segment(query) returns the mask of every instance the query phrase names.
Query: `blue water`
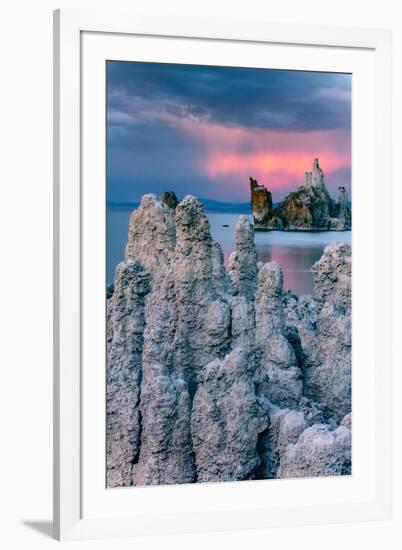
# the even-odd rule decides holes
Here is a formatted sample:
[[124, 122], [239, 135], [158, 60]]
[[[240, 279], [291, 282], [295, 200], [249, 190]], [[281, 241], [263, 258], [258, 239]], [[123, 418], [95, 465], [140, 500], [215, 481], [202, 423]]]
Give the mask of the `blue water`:
[[[333, 242], [339, 241], [351, 244], [351, 232], [291, 232], [274, 231], [270, 232], [255, 232], [255, 242], [258, 261], [266, 262], [274, 260], [283, 268], [284, 280], [284, 286], [293, 290], [298, 294], [311, 294], [313, 290], [311, 267], [321, 256], [325, 246]], [[124, 251], [127, 240], [129, 218], [132, 210], [123, 208], [107, 208], [107, 283], [113, 282], [115, 267], [124, 257]], [[234, 228], [239, 214], [207, 212], [211, 228], [212, 237], [221, 244], [224, 252], [226, 265], [230, 254], [235, 249]], [[230, 227], [222, 227], [226, 224]]]

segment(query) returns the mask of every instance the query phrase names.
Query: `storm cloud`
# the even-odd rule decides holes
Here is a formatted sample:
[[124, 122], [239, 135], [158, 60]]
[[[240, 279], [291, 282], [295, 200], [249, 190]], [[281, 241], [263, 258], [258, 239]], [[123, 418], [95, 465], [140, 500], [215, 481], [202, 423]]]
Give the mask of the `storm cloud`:
[[344, 74], [278, 70], [127, 62], [107, 62], [107, 176], [109, 201], [135, 201], [145, 192], [160, 192], [166, 189], [173, 189], [181, 196], [187, 193], [231, 202], [248, 200], [248, 175], [255, 176], [271, 189], [277, 199], [302, 182], [304, 170], [309, 169], [314, 157], [320, 157], [331, 193], [339, 184], [350, 188], [351, 76]]

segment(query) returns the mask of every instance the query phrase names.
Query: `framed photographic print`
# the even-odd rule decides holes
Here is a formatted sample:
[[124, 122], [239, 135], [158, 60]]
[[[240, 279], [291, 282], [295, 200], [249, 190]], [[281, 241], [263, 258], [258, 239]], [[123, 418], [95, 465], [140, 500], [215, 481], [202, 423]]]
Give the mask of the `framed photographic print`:
[[257, 22], [140, 17], [98, 12], [61, 11], [55, 12], [55, 435], [54, 518], [56, 538], [69, 539], [218, 530], [389, 518], [391, 497], [390, 440], [391, 411], [390, 308], [390, 218], [381, 201], [390, 191], [390, 35], [389, 31], [281, 25]]

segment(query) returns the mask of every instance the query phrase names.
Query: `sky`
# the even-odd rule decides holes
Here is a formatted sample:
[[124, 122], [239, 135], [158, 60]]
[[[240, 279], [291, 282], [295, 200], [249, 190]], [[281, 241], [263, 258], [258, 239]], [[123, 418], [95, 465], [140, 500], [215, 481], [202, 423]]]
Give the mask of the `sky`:
[[319, 158], [329, 192], [336, 197], [338, 186], [345, 186], [350, 194], [351, 172], [351, 75], [299, 71], [131, 62], [107, 61], [107, 202], [137, 202], [145, 192], [159, 195], [164, 191], [175, 191], [180, 201], [186, 194], [228, 202], [246, 202], [250, 200], [249, 177], [254, 177], [271, 191], [275, 203], [303, 183], [304, 172], [311, 169], [314, 158]]

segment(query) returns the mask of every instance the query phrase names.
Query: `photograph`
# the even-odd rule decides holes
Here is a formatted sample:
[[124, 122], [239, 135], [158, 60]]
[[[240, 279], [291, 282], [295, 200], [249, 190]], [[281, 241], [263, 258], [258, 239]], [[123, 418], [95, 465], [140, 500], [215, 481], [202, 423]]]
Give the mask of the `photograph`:
[[105, 484], [107, 488], [181, 484], [347, 476], [352, 473], [352, 74], [281, 69], [107, 60], [106, 65], [106, 197], [106, 286], [105, 291], [106, 461]]
[[24, 0], [2, 5], [2, 56], [3, 206], [3, 385], [1, 547], [7, 550], [54, 550], [57, 542], [75, 541], [73, 550], [257, 550], [401, 550], [402, 527], [402, 409], [399, 341], [402, 333], [402, 235], [399, 220], [402, 201], [402, 41], [401, 2], [369, 6], [363, 0], [327, 5], [321, 0], [269, 2], [155, 0], [147, 3], [94, 0], [34, 3]]

